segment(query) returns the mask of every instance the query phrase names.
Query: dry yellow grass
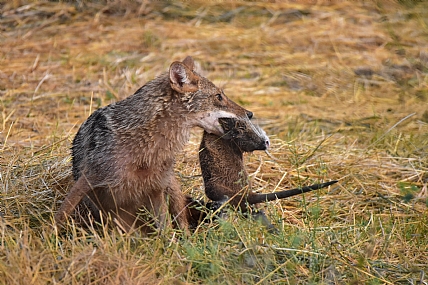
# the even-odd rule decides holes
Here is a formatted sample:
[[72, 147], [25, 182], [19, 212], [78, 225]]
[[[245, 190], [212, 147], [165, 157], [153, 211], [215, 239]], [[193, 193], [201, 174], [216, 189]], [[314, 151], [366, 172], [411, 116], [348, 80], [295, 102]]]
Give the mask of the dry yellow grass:
[[[65, 3], [20, 1], [1, 2], [0, 35], [0, 172], [0, 284], [7, 284], [253, 284], [427, 284], [428, 253], [428, 9], [425, 3], [381, 1], [285, 1], [280, 3], [131, 1]], [[79, 126], [93, 110], [130, 95], [141, 85], [167, 69], [172, 60], [182, 59], [190, 54], [200, 63], [205, 75], [224, 88], [227, 95], [254, 112], [274, 143], [270, 151], [277, 160], [258, 152], [246, 157], [256, 190], [271, 191], [338, 178], [339, 184], [330, 189], [266, 205], [269, 216], [282, 232], [276, 236], [270, 235], [256, 224], [234, 216], [201, 228], [190, 238], [181, 238], [180, 233], [168, 228], [163, 237], [151, 238], [108, 232], [87, 231], [70, 225], [66, 234], [53, 233], [52, 216], [72, 183], [69, 147]], [[195, 130], [192, 140], [177, 160], [176, 170], [185, 191], [199, 197], [203, 194], [197, 159], [199, 131]]]

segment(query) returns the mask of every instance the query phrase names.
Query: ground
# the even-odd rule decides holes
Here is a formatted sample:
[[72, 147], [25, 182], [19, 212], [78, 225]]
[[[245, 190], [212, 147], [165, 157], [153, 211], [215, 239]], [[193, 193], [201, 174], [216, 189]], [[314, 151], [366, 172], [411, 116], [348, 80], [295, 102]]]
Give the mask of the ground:
[[[279, 3], [230, 1], [180, 1], [37, 2], [16, 0], [0, 3], [0, 130], [0, 284], [368, 284], [428, 284], [428, 257], [428, 7], [423, 1], [286, 1]], [[253, 112], [271, 140], [270, 156], [260, 151], [245, 157], [255, 191], [270, 192], [335, 179], [340, 182], [327, 189], [268, 204], [263, 208], [280, 232], [273, 235], [256, 223], [234, 214], [225, 219], [202, 226], [189, 238], [171, 227], [156, 238], [105, 230], [91, 231], [70, 224], [65, 232], [54, 231], [53, 216], [72, 183], [70, 145], [79, 126], [93, 110], [129, 96], [143, 84], [168, 69], [171, 62], [183, 59], [192, 54], [204, 75], [223, 88], [229, 97]], [[197, 197], [204, 196], [197, 158], [200, 131], [195, 129], [185, 151], [177, 158], [176, 169], [183, 191]]]

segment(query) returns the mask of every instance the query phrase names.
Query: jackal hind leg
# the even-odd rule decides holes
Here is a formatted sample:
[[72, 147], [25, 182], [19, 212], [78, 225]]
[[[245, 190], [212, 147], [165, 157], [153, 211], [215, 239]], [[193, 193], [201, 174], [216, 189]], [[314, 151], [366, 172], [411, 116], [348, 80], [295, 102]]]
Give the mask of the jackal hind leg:
[[89, 183], [86, 177], [83, 174], [76, 182], [70, 190], [66, 197], [61, 206], [55, 215], [55, 222], [58, 226], [62, 225], [65, 221], [66, 217], [71, 215], [72, 213], [83, 198], [92, 188]]

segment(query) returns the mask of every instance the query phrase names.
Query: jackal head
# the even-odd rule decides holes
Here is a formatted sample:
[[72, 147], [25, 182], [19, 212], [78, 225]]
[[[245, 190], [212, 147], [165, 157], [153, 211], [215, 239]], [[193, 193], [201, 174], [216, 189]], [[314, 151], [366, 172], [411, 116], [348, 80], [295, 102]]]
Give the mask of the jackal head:
[[222, 137], [222, 139], [232, 140], [243, 152], [251, 152], [255, 150], [265, 150], [269, 147], [270, 143], [269, 139], [264, 131], [257, 125], [250, 122], [251, 124], [244, 120], [237, 120], [233, 118], [219, 118], [219, 122], [221, 125], [225, 133]]
[[218, 120], [220, 118], [233, 118], [237, 121], [244, 121], [249, 124], [253, 123], [248, 119], [252, 116], [251, 112], [243, 108], [228, 98], [221, 89], [216, 86], [210, 81], [197, 73], [194, 69], [194, 62], [192, 57], [188, 56], [181, 62], [173, 62], [170, 67], [169, 72], [170, 82], [172, 89], [179, 93], [180, 99], [182, 103], [188, 111], [189, 118], [193, 120], [194, 124], [202, 128], [206, 131], [220, 136], [224, 134], [224, 131]]

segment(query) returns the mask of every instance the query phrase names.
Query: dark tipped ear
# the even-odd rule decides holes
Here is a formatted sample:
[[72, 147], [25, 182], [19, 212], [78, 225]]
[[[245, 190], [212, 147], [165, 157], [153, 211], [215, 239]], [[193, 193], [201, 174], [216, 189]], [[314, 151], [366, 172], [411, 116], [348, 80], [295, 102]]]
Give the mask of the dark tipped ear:
[[175, 62], [171, 64], [169, 72], [170, 78], [171, 87], [178, 92], [182, 93], [189, 92], [193, 92], [198, 90], [198, 77], [184, 64], [180, 62]]
[[194, 71], [194, 61], [192, 57], [191, 56], [187, 56], [183, 61], [183, 65], [184, 64], [192, 71]]

